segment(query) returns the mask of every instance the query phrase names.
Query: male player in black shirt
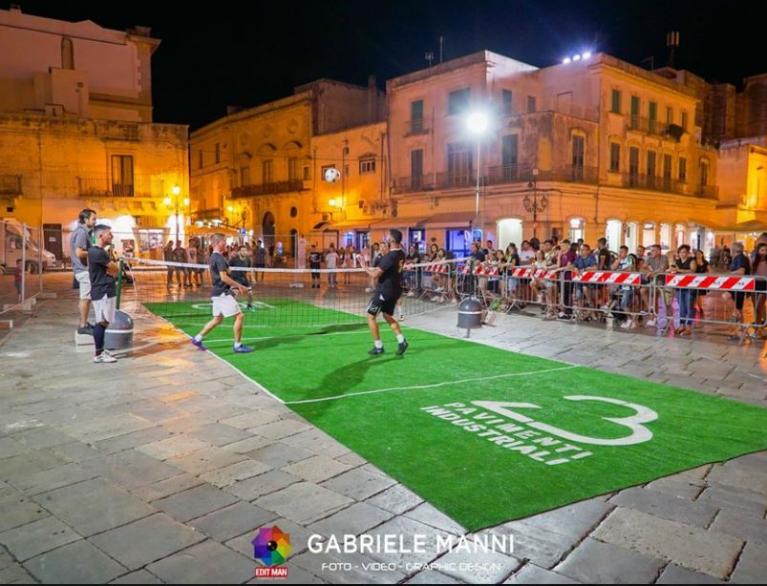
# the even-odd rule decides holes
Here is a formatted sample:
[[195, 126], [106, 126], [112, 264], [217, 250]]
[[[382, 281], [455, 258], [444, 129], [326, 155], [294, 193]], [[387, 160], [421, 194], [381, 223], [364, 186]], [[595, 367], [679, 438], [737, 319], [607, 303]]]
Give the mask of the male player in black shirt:
[[317, 288], [318, 290], [321, 286], [321, 276], [320, 272], [321, 268], [322, 256], [321, 252], [317, 250], [316, 244], [312, 244], [309, 259], [310, 268], [312, 271], [311, 275], [312, 281], [312, 288]]
[[[234, 280], [245, 288], [247, 292], [247, 309], [254, 312], [253, 299], [253, 291], [251, 283], [249, 279], [248, 272], [244, 271], [231, 271], [231, 275]], [[250, 257], [247, 254], [247, 250], [245, 246], [240, 246], [237, 252], [233, 250], [228, 261], [230, 267], [245, 268], [251, 268], [252, 266]]]
[[221, 324], [224, 318], [235, 317], [234, 330], [234, 353], [251, 353], [253, 349], [241, 343], [242, 333], [244, 325], [244, 316], [233, 294], [233, 289], [247, 295], [247, 289], [231, 277], [229, 264], [223, 254], [226, 249], [226, 239], [224, 235], [216, 233], [212, 238], [211, 242], [213, 249], [209, 262], [212, 284], [213, 284], [211, 296], [212, 303], [213, 319], [207, 323], [201, 332], [192, 338], [192, 342], [199, 350], [206, 350], [203, 341], [204, 337], [217, 326]]
[[114, 363], [118, 360], [104, 349], [106, 328], [115, 320], [116, 308], [116, 283], [115, 278], [119, 269], [117, 263], [112, 260], [106, 249], [111, 245], [113, 237], [110, 226], [104, 225], [99, 225], [94, 228], [97, 243], [88, 249], [87, 256], [87, 263], [91, 289], [91, 296], [96, 322], [93, 331], [95, 346], [95, 355], [92, 362], [99, 364]]
[[367, 309], [369, 326], [374, 342], [374, 348], [368, 353], [373, 356], [378, 356], [384, 353], [383, 343], [380, 338], [380, 332], [377, 317], [380, 312], [397, 337], [398, 346], [397, 355], [404, 355], [408, 347], [408, 343], [402, 333], [399, 324], [393, 316], [398, 302], [402, 294], [402, 273], [406, 258], [401, 248], [402, 234], [399, 230], [392, 229], [389, 233], [390, 237], [390, 247], [389, 251], [374, 268], [366, 268], [367, 273], [379, 283]]

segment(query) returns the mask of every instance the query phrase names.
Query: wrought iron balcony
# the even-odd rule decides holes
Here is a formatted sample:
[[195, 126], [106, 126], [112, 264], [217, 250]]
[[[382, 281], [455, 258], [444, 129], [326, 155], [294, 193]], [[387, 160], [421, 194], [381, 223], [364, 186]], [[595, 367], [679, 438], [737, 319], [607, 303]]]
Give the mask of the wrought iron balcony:
[[232, 197], [247, 197], [297, 192], [303, 190], [304, 184], [302, 180], [291, 180], [279, 182], [271, 182], [259, 184], [253, 184], [232, 188]]

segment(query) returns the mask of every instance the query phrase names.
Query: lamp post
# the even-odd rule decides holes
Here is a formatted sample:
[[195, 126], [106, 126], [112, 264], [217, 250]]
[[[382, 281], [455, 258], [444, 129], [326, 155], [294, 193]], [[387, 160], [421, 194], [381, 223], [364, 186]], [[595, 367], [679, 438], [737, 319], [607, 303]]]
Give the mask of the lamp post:
[[526, 211], [533, 214], [533, 221], [534, 225], [533, 230], [533, 238], [537, 238], [537, 222], [538, 214], [546, 210], [548, 206], [548, 197], [546, 194], [542, 194], [539, 200], [538, 195], [537, 184], [538, 168], [533, 168], [531, 179], [527, 186], [533, 191], [533, 196], [531, 200], [530, 194], [526, 194], [523, 200], [523, 204]]
[[481, 165], [481, 141], [488, 129], [489, 125], [489, 119], [486, 113], [480, 112], [472, 112], [467, 119], [467, 125], [469, 132], [476, 137], [477, 154], [475, 200], [475, 214], [474, 225], [479, 226], [481, 231], [483, 225], [480, 218]]
[[[172, 205], [175, 213], [175, 241], [181, 240], [180, 233], [180, 226], [179, 211], [181, 200], [180, 196], [181, 194], [181, 187], [178, 185], [174, 185], [171, 191], [172, 197], [166, 197], [164, 201], [165, 205], [169, 207]], [[183, 198], [183, 204], [184, 208], [188, 207], [190, 202], [188, 198]]]

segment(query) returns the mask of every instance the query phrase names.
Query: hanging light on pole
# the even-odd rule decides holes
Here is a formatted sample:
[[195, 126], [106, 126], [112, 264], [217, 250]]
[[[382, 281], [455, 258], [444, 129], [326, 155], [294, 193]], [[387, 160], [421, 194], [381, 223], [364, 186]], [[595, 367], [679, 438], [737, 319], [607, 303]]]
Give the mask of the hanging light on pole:
[[481, 142], [489, 127], [489, 116], [485, 113], [480, 111], [476, 111], [469, 114], [466, 121], [467, 127], [470, 133], [476, 137], [477, 154], [476, 167], [475, 215], [474, 226], [479, 226], [482, 230], [482, 224], [480, 220], [481, 161]]

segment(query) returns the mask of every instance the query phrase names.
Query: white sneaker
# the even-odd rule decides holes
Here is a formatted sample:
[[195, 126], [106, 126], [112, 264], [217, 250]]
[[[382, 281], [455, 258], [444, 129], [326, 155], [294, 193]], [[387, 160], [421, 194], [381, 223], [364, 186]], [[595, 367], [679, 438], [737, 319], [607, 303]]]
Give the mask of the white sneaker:
[[93, 361], [94, 363], [99, 364], [116, 363], [117, 359], [111, 355], [106, 352], [102, 352], [102, 354], [98, 356], [94, 356]]
[[633, 324], [633, 320], [629, 319], [622, 323], [620, 327], [623, 329], [628, 329], [632, 328]]
[[655, 327], [657, 322], [656, 321], [655, 319], [651, 319], [646, 322], [646, 327]]

